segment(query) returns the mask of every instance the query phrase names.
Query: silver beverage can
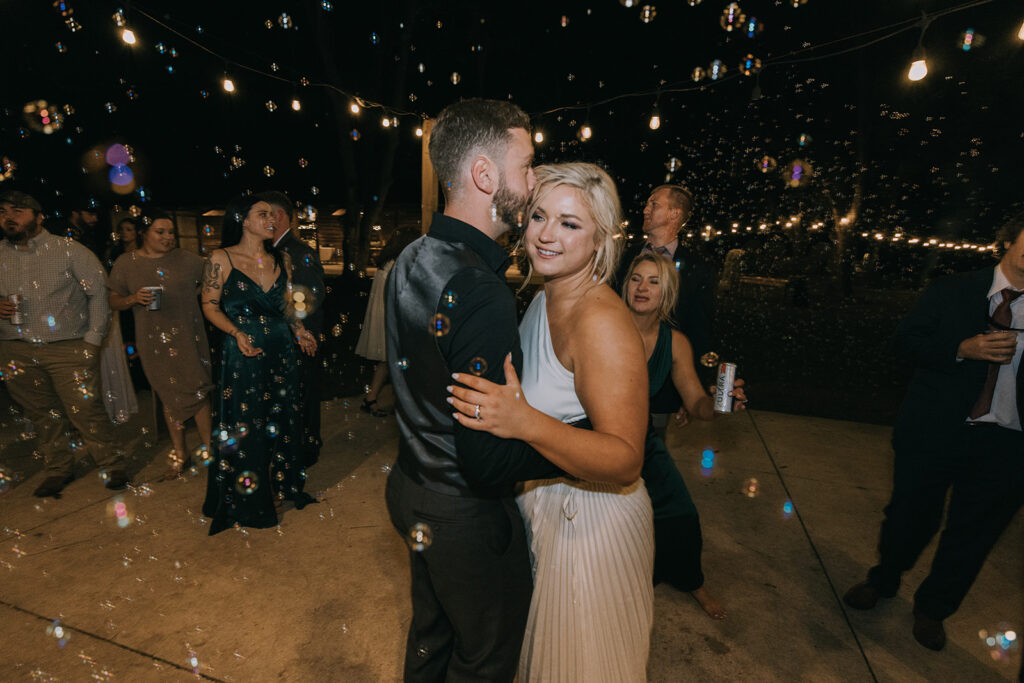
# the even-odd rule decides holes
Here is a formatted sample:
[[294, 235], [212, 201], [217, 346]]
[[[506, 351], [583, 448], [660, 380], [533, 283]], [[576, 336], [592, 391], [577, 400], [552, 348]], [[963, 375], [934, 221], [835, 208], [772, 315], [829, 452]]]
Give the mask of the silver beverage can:
[[21, 306], [23, 299], [22, 295], [18, 294], [13, 294], [9, 296], [9, 301], [16, 307], [10, 318], [10, 323], [14, 325], [23, 325], [25, 322], [24, 318], [25, 318], [24, 314], [21, 310]]
[[148, 309], [153, 311], [160, 310], [162, 301], [163, 286], [148, 286], [143, 288], [143, 289], [152, 293], [154, 298], [147, 307]]
[[731, 413], [733, 406], [733, 397], [728, 394], [733, 390], [737, 371], [737, 365], [733, 363], [719, 363], [719, 367], [714, 400], [714, 411], [720, 413]]

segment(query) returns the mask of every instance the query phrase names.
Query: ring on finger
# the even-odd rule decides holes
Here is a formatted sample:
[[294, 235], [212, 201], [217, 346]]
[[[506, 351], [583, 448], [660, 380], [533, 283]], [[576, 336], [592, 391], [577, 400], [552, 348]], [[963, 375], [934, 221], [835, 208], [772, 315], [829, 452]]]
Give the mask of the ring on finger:
[[477, 420], [481, 420], [481, 408], [479, 404], [478, 403], [475, 407], [474, 418]]

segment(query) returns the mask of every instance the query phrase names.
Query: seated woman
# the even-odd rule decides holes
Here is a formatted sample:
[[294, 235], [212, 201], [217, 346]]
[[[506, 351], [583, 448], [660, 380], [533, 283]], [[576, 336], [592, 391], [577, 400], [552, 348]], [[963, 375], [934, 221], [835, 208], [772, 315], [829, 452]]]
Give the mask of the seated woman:
[[303, 429], [300, 374], [296, 362], [295, 343], [310, 357], [316, 353], [316, 340], [300, 321], [285, 317], [291, 286], [291, 265], [285, 254], [274, 248], [270, 205], [252, 195], [236, 198], [226, 206], [221, 247], [212, 253], [203, 276], [202, 309], [207, 319], [225, 334], [222, 344], [216, 434], [203, 514], [212, 518], [210, 536], [233, 525], [261, 528], [277, 525], [279, 509], [285, 499], [301, 509], [315, 500], [304, 492], [305, 472], [302, 462]]
[[[711, 420], [715, 416], [712, 398], [704, 391], [695, 368], [692, 348], [687, 338], [670, 324], [678, 292], [678, 278], [672, 262], [654, 253], [642, 253], [632, 262], [626, 276], [622, 294], [644, 341], [651, 397], [657, 395], [670, 381], [683, 398], [685, 410], [692, 416], [702, 420]], [[727, 616], [723, 606], [707, 592], [701, 567], [702, 539], [699, 516], [681, 475], [666, 447], [663, 438], [652, 427], [648, 430], [642, 476], [648, 488], [654, 511], [655, 545], [654, 580], [667, 582], [680, 590], [690, 592], [713, 619], [723, 619]], [[735, 411], [745, 408], [743, 380], [737, 379], [733, 391]]]
[[[176, 225], [169, 215], [155, 213], [138, 222], [136, 228], [138, 248], [123, 253], [115, 262], [108, 280], [109, 302], [113, 311], [133, 311], [137, 347], [148, 382], [160, 399], [173, 447], [166, 479], [176, 478], [191, 463], [184, 434], [186, 420], [194, 418], [202, 445], [209, 450], [212, 424], [209, 394], [212, 390], [209, 349], [198, 303], [198, 293], [203, 270], [203, 258], [177, 246]], [[152, 310], [148, 306], [155, 298], [154, 287], [161, 287], [159, 308]]]
[[600, 167], [582, 162], [538, 167], [524, 243], [532, 268], [544, 276], [544, 289], [534, 298], [519, 328], [523, 350], [523, 379], [520, 385], [510, 358], [505, 358], [505, 386], [460, 372], [455, 379], [470, 388], [453, 387], [453, 406], [461, 412], [456, 417], [462, 426], [525, 441], [572, 477], [526, 482], [517, 500], [527, 524], [534, 571], [534, 586], [518, 673], [519, 681], [645, 681], [653, 612], [653, 524], [650, 500], [640, 475], [648, 410], [643, 345], [626, 307], [607, 283], [620, 253], [620, 205], [613, 181]]

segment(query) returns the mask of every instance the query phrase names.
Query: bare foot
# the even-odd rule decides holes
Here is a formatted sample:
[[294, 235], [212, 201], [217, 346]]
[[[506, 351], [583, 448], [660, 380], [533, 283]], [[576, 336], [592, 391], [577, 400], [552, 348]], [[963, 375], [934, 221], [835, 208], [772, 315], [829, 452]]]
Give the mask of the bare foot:
[[696, 599], [707, 614], [712, 618], [718, 620], [724, 620], [727, 616], [724, 606], [708, 593], [705, 587], [703, 586], [691, 592], [691, 595]]

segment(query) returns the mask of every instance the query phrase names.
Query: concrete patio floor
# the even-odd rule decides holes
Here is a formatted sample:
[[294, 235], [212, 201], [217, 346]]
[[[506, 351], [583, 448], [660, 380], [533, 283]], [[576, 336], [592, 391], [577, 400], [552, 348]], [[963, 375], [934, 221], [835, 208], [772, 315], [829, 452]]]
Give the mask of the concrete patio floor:
[[[0, 548], [0, 652], [3, 680], [252, 681], [400, 681], [405, 631], [410, 618], [406, 547], [387, 519], [382, 495], [386, 471], [395, 454], [397, 434], [393, 418], [375, 419], [359, 411], [357, 398], [324, 406], [325, 445], [321, 463], [310, 470], [307, 491], [320, 492], [321, 504], [286, 512], [278, 529], [230, 530], [211, 538], [200, 512], [206, 473], [159, 483], [169, 445], [165, 441], [137, 452], [132, 468], [137, 486], [121, 495], [131, 524], [120, 529], [113, 511], [114, 496], [103, 488], [94, 470], [85, 469], [59, 500], [30, 496], [42, 476], [25, 442], [11, 442], [0, 454], [0, 464], [24, 478], [0, 499], [4, 543]], [[753, 411], [670, 431], [669, 444], [703, 517], [707, 588], [724, 602], [730, 616], [720, 623], [709, 619], [690, 596], [658, 586], [648, 674], [651, 681], [1015, 681], [1022, 657], [1019, 645], [997, 660], [978, 631], [1024, 631], [1024, 520], [1020, 515], [1000, 541], [960, 611], [946, 622], [949, 643], [940, 654], [919, 647], [911, 633], [911, 595], [927, 571], [934, 544], [907, 578], [899, 595], [868, 613], [847, 613], [838, 598], [873, 563], [879, 520], [890, 489], [888, 427]], [[715, 451], [714, 468], [702, 472], [699, 454], [709, 447]], [[62, 646], [52, 628], [57, 619], [67, 640]]]

